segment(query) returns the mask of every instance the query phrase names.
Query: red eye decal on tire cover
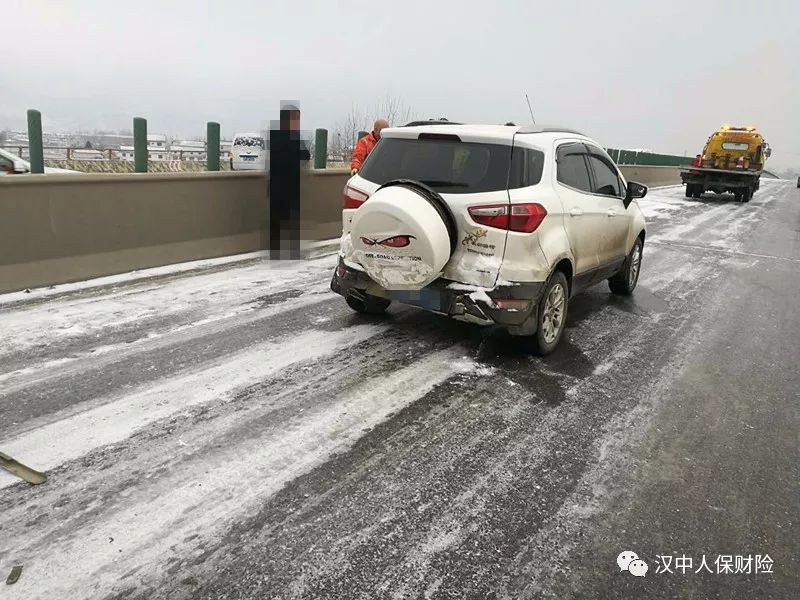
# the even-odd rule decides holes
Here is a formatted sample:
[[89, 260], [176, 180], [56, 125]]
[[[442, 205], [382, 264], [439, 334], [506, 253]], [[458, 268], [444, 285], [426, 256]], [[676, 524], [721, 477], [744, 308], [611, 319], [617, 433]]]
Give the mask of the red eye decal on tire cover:
[[378, 241], [378, 240], [362, 237], [361, 240], [365, 245], [371, 246], [377, 244], [388, 247], [399, 248], [405, 247], [409, 245], [411, 239], [415, 239], [415, 236], [409, 235], [398, 235]]

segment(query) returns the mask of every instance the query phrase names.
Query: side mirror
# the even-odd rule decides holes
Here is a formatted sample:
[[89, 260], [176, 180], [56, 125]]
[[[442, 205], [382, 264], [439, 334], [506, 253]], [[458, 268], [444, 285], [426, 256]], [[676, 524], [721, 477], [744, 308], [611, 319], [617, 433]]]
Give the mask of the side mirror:
[[647, 186], [637, 182], [629, 181], [627, 184], [626, 195], [624, 202], [625, 209], [629, 206], [633, 199], [644, 198], [648, 190]]
[[772, 148], [768, 147], [767, 148], [765, 151], [765, 155], [768, 159], [771, 155], [771, 149]]
[[21, 161], [14, 161], [13, 172], [17, 174], [22, 174], [29, 173], [29, 169], [25, 163]]

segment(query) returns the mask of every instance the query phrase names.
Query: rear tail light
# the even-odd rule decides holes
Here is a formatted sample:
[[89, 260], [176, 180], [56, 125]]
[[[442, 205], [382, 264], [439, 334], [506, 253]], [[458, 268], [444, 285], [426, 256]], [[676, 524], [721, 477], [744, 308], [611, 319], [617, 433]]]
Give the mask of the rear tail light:
[[490, 227], [525, 233], [530, 233], [536, 230], [547, 215], [546, 209], [538, 203], [524, 203], [511, 205], [505, 204], [489, 205], [469, 207], [468, 211], [471, 217], [476, 223]]
[[343, 194], [342, 206], [346, 209], [354, 209], [360, 207], [369, 197], [367, 194], [349, 186], [345, 186]]

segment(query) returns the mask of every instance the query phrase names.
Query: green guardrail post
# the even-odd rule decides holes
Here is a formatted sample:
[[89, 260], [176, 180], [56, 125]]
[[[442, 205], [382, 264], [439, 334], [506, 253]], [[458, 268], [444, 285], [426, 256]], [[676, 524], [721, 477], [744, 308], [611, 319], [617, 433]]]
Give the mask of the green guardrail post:
[[216, 122], [207, 122], [206, 149], [207, 147], [207, 171], [219, 171], [220, 167], [220, 124]]
[[328, 130], [319, 127], [315, 132], [314, 159], [314, 169], [325, 169], [327, 165], [327, 152]]
[[44, 174], [44, 165], [41, 118], [40, 110], [30, 109], [27, 112], [28, 141], [29, 145], [29, 158], [31, 173]]
[[139, 117], [134, 117], [133, 122], [134, 148], [134, 171], [137, 173], [146, 173], [148, 169], [147, 125], [146, 119]]
[[358, 134], [357, 140], [359, 140], [364, 137], [368, 135], [369, 132], [363, 131], [359, 131]]

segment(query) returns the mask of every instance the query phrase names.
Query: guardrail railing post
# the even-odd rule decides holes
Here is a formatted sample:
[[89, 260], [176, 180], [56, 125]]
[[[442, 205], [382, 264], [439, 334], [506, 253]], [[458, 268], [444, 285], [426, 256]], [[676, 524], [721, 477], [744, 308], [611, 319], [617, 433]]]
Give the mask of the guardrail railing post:
[[41, 118], [40, 110], [30, 109], [27, 112], [28, 143], [30, 168], [32, 173], [36, 173], [40, 174], [44, 173], [44, 165]]
[[137, 173], [146, 173], [148, 169], [147, 125], [146, 119], [139, 117], [134, 117], [133, 122], [134, 150], [134, 171]]
[[326, 169], [327, 163], [327, 150], [328, 130], [321, 128], [317, 128], [315, 134], [314, 159], [314, 169]]
[[220, 124], [216, 122], [207, 122], [206, 148], [207, 160], [207, 171], [220, 171]]

